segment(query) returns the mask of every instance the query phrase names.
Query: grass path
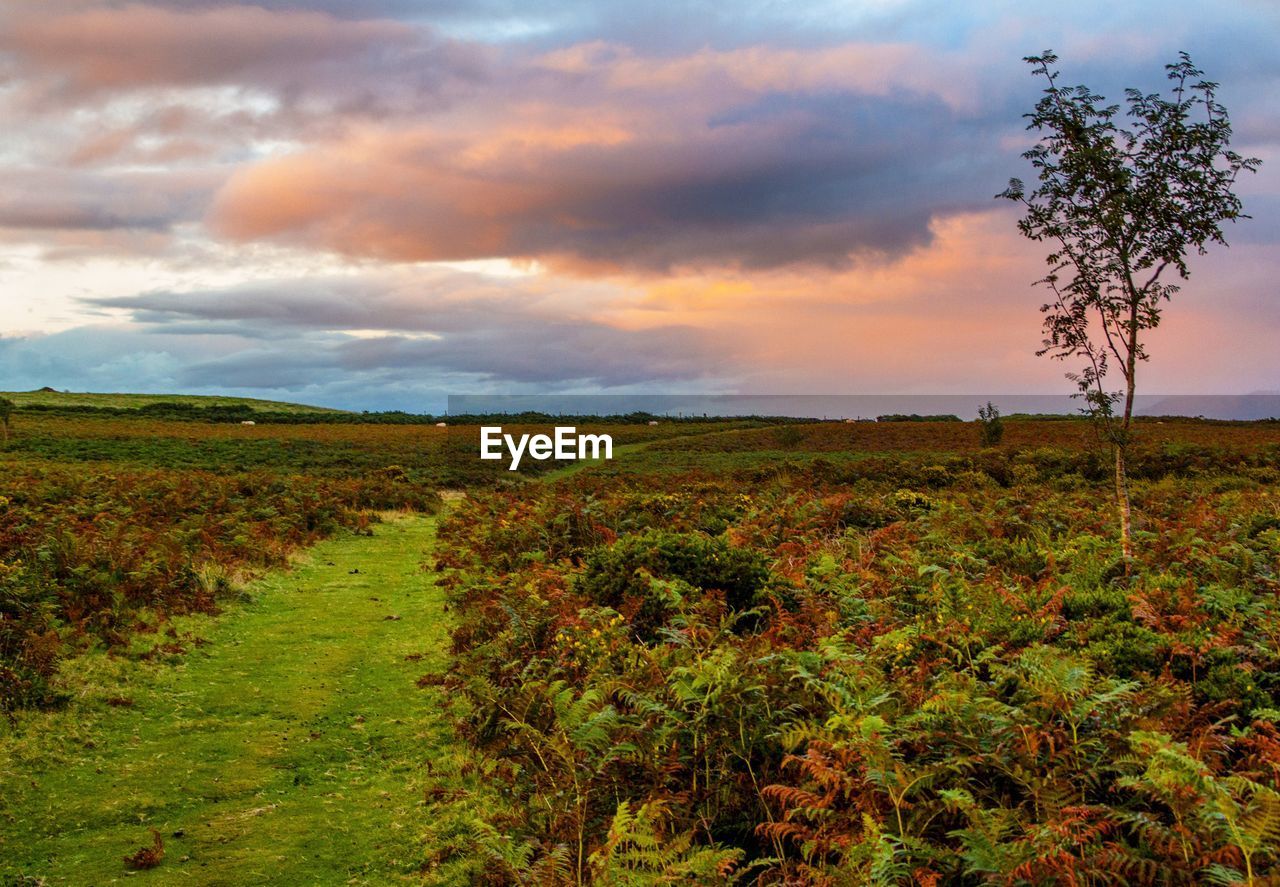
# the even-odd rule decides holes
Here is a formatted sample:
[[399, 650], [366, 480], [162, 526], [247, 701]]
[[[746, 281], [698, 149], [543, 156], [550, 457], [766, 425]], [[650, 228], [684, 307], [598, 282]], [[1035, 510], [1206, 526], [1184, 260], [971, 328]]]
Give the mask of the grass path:
[[[434, 542], [434, 518], [397, 517], [375, 527], [373, 537], [345, 536], [320, 543], [292, 571], [272, 573], [249, 588], [250, 600], [217, 617], [178, 620], [177, 627], [206, 639], [172, 664], [159, 665], [94, 654], [75, 661], [81, 699], [59, 713], [30, 713], [16, 732], [0, 738], [0, 885], [141, 883], [208, 885], [299, 884], [382, 884], [414, 880], [423, 859], [424, 786], [430, 785], [432, 760], [456, 754], [440, 690], [417, 688], [415, 677], [445, 668], [449, 638], [442, 593], [419, 567]], [[164, 861], [155, 869], [129, 873], [122, 858], [150, 841], [152, 826], [164, 837]]]

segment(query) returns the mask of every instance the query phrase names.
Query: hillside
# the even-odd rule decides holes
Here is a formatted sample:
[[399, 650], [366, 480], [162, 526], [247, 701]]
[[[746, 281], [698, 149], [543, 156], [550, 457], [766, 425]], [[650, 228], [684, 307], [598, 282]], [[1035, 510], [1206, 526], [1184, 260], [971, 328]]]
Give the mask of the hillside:
[[294, 403], [235, 397], [167, 394], [101, 393], [63, 392], [43, 389], [29, 392], [0, 392], [0, 396], [13, 401], [19, 408], [31, 406], [46, 407], [90, 407], [120, 409], [136, 409], [155, 404], [179, 404], [197, 407], [247, 407], [255, 411], [292, 414], [339, 413], [346, 411]]

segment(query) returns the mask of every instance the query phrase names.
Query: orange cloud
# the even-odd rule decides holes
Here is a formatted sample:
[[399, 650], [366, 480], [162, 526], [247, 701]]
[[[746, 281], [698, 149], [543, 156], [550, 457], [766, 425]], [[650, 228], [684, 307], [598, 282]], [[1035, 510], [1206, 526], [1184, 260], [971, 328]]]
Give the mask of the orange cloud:
[[74, 91], [176, 84], [218, 83], [256, 69], [282, 70], [297, 65], [344, 58], [387, 43], [406, 45], [416, 39], [413, 27], [393, 21], [343, 21], [325, 13], [302, 11], [270, 11], [257, 6], [229, 5], [183, 12], [134, 3], [120, 8], [83, 8], [50, 13], [40, 3], [13, 15], [0, 36], [0, 49], [18, 56], [30, 74], [32, 68], [65, 78]]
[[220, 192], [211, 212], [211, 225], [222, 235], [240, 239], [274, 237], [319, 243], [336, 252], [397, 260], [466, 259], [505, 255], [508, 243], [506, 217], [537, 214], [545, 200], [544, 188], [488, 175], [467, 162], [465, 147], [443, 144], [428, 133], [411, 132], [355, 136], [323, 152], [278, 158], [237, 173]]
[[[996, 207], [986, 212], [960, 214], [934, 220], [932, 241], [893, 262], [864, 262], [846, 270], [781, 268], [744, 274], [725, 271], [655, 280], [631, 279], [632, 294], [602, 307], [599, 317], [630, 330], [672, 324], [702, 330], [706, 339], [731, 353], [744, 374], [743, 390], [822, 393], [874, 392], [967, 393], [982, 390], [1008, 393], [1070, 390], [1062, 374], [1077, 367], [1035, 356], [1042, 339], [1040, 310], [1046, 294], [1031, 283], [1044, 269], [1044, 248], [1019, 237], [1009, 208]], [[1280, 312], [1274, 300], [1265, 298], [1280, 270], [1280, 258], [1266, 245], [1243, 244], [1194, 261], [1193, 274], [1148, 339], [1152, 360], [1139, 370], [1149, 391], [1201, 393], [1240, 389], [1241, 380], [1274, 378], [1278, 365], [1269, 346]], [[1206, 354], [1236, 354], [1232, 360], [1206, 360]]]
[[913, 91], [941, 96], [957, 109], [974, 109], [978, 83], [972, 63], [929, 52], [916, 44], [852, 42], [825, 48], [789, 49], [759, 45], [723, 50], [707, 48], [679, 57], [643, 55], [624, 45], [595, 41], [545, 53], [534, 65], [549, 71], [586, 78], [597, 78], [618, 91], [689, 93], [691, 85], [709, 83], [742, 93], [798, 93], [843, 90], [883, 96], [896, 91]]
[[431, 122], [389, 121], [352, 128], [314, 146], [237, 171], [220, 192], [208, 217], [218, 234], [239, 240], [270, 239], [356, 256], [406, 261], [466, 260], [499, 257], [539, 261], [576, 274], [593, 275], [624, 269], [662, 271], [703, 267], [772, 267], [790, 264], [848, 265], [851, 256], [900, 254], [929, 240], [931, 217], [986, 203], [991, 191], [975, 189], [971, 169], [993, 162], [985, 133], [951, 126], [955, 113], [936, 97], [892, 98], [858, 92], [818, 93], [794, 107], [724, 95], [707, 78], [688, 83], [688, 102], [673, 102], [666, 94], [633, 101], [603, 80], [579, 88], [544, 82], [523, 85], [498, 108], [480, 102]]

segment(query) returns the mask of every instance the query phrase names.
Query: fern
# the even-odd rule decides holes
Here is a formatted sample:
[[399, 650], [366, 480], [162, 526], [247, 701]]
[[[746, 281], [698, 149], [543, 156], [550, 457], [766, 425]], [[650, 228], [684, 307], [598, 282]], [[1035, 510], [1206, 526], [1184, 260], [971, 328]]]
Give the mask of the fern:
[[604, 844], [590, 856], [589, 862], [593, 883], [610, 887], [648, 887], [661, 884], [719, 885], [736, 883], [734, 872], [744, 851], [713, 846], [695, 846], [692, 831], [668, 836], [664, 828], [670, 817], [665, 804], [660, 801], [649, 801], [633, 812], [628, 802], [619, 803]]

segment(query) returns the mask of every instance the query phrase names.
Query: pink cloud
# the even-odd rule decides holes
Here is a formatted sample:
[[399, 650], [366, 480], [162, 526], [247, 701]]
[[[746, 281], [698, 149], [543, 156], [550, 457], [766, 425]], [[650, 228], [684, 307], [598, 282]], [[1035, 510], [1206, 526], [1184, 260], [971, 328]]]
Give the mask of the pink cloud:
[[[515, 257], [589, 274], [625, 269], [669, 270], [693, 265], [767, 267], [790, 263], [845, 264], [855, 255], [897, 254], [928, 240], [930, 217], [987, 199], [1000, 180], [975, 193], [971, 173], [992, 158], [989, 134], [965, 123], [958, 96], [966, 90], [958, 66], [932, 66], [913, 47], [855, 44], [807, 53], [758, 47], [657, 60], [608, 44], [591, 43], [511, 63], [504, 80], [473, 96], [465, 109], [434, 118], [378, 121], [236, 172], [218, 196], [209, 217], [213, 231], [236, 240], [272, 239], [362, 257], [412, 261]], [[956, 180], [929, 181], [949, 164]]]
[[[760, 45], [723, 50], [707, 48], [675, 57], [640, 54], [626, 46], [595, 41], [548, 52], [535, 60], [535, 68], [574, 77], [594, 79], [617, 91], [649, 94], [714, 95], [722, 102], [726, 90], [741, 95], [774, 93], [814, 93], [837, 90], [884, 96], [898, 91], [937, 95], [958, 110], [974, 109], [979, 94], [977, 73], [982, 70], [963, 58], [928, 51], [916, 44], [853, 42], [835, 46], [792, 49]], [[715, 87], [714, 91], [702, 91], [697, 87]]]
[[67, 86], [75, 92], [155, 86], [223, 83], [269, 72], [277, 76], [299, 66], [346, 59], [379, 46], [412, 44], [417, 38], [415, 28], [393, 21], [344, 21], [324, 13], [301, 11], [272, 12], [256, 6], [221, 6], [185, 12], [138, 4], [117, 8], [95, 7], [49, 12], [37, 4], [13, 16], [0, 37], [0, 49], [17, 55], [26, 74], [39, 73], [64, 78]]

